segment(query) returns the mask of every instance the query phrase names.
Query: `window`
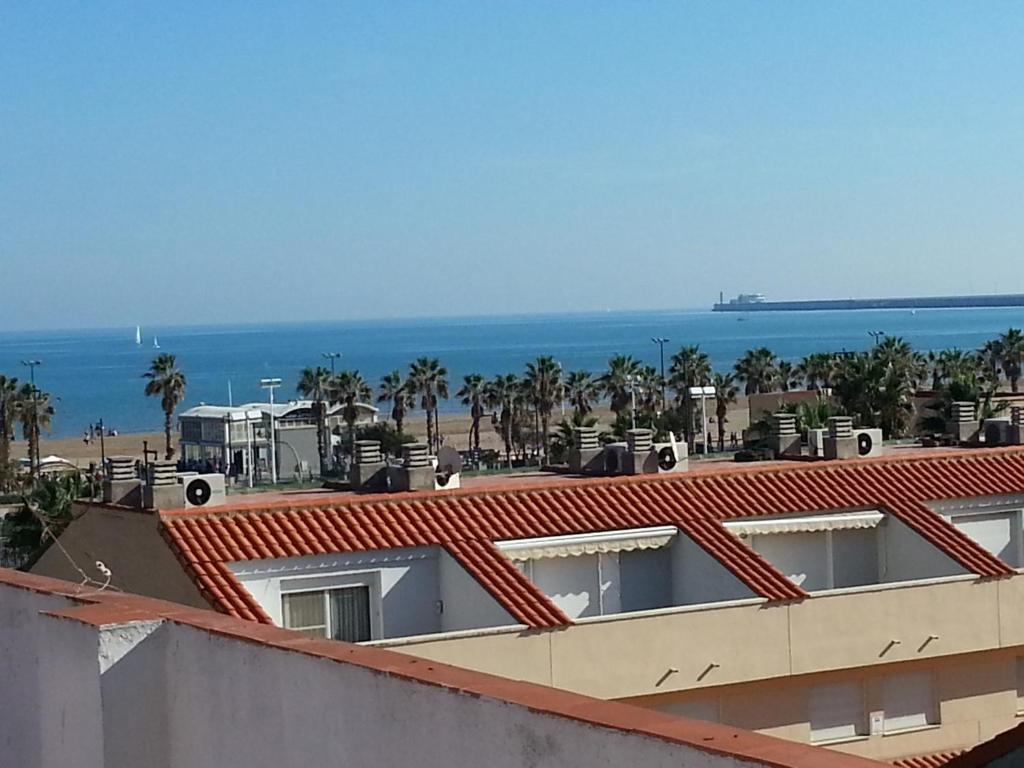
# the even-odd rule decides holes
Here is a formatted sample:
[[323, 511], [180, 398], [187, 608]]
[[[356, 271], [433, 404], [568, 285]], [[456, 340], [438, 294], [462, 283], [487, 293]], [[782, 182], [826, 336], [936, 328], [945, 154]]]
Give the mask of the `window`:
[[303, 632], [314, 637], [324, 637], [351, 642], [362, 642], [372, 639], [370, 616], [370, 588], [364, 584], [332, 590], [286, 594], [282, 596], [284, 627]]
[[939, 722], [933, 689], [932, 673], [928, 672], [916, 672], [893, 676], [885, 680], [883, 687], [884, 733], [889, 733], [928, 726]]
[[860, 682], [842, 682], [816, 686], [811, 689], [808, 701], [811, 742], [820, 742], [852, 738], [866, 734], [863, 691]]

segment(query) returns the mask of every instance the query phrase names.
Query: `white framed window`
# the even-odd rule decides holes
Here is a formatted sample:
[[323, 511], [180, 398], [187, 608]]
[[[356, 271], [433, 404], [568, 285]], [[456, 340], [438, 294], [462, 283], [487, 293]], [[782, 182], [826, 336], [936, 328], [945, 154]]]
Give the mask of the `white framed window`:
[[808, 704], [811, 742], [821, 742], [850, 739], [866, 735], [867, 731], [863, 685], [858, 681], [822, 684], [812, 687], [809, 693]]
[[938, 708], [934, 693], [933, 676], [929, 670], [895, 675], [884, 680], [883, 687], [884, 730], [885, 734], [925, 727], [939, 723]]
[[282, 613], [284, 626], [307, 634], [314, 637], [323, 637], [351, 642], [364, 642], [374, 638], [371, 604], [372, 593], [369, 585], [358, 584], [325, 590], [301, 591], [282, 594]]

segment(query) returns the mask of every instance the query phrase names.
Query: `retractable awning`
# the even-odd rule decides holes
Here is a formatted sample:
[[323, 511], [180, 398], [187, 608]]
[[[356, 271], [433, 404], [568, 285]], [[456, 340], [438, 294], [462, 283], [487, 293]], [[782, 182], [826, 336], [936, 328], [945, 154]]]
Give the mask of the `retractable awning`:
[[537, 559], [623, 552], [661, 548], [669, 544], [678, 533], [678, 529], [672, 525], [650, 528], [622, 530], [496, 542], [498, 548], [512, 561], [523, 561]]
[[750, 519], [723, 522], [725, 526], [730, 532], [742, 537], [771, 534], [802, 533], [841, 530], [868, 529], [877, 527], [884, 518], [884, 514], [877, 511], [862, 511], [864, 512], [841, 513], [794, 517], [762, 519]]

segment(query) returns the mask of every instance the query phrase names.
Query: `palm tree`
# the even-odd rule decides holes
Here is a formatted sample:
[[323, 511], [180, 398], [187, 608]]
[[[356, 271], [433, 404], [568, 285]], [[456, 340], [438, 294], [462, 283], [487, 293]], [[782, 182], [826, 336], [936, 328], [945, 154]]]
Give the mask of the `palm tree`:
[[569, 373], [564, 385], [566, 398], [576, 414], [582, 417], [591, 413], [593, 406], [600, 398], [600, 389], [593, 377], [588, 371], [578, 370]]
[[421, 395], [420, 406], [425, 412], [427, 424], [427, 442], [432, 450], [439, 449], [440, 445], [439, 424], [437, 416], [439, 398], [448, 398], [447, 369], [442, 366], [437, 358], [421, 357], [411, 364], [407, 384], [411, 393]]
[[511, 468], [512, 430], [516, 400], [521, 390], [519, 381], [514, 374], [498, 375], [485, 385], [485, 394], [487, 405], [494, 410], [492, 417], [492, 423], [501, 436], [505, 449], [507, 463]]
[[979, 367], [979, 360], [975, 355], [956, 348], [950, 348], [936, 353], [930, 352], [927, 359], [931, 365], [931, 387], [934, 392], [941, 390], [943, 384], [957, 378], [975, 375]]
[[311, 399], [313, 403], [313, 410], [317, 426], [317, 436], [320, 471], [321, 476], [327, 473], [328, 465], [328, 446], [326, 417], [327, 413], [326, 402], [331, 381], [331, 374], [329, 370], [320, 366], [312, 368], [308, 367], [302, 370], [296, 390], [303, 396]]
[[17, 414], [22, 426], [23, 437], [28, 442], [28, 455], [31, 472], [37, 478], [39, 474], [40, 452], [40, 435], [42, 429], [49, 429], [55, 411], [53, 407], [50, 395], [38, 389], [34, 384], [26, 383], [19, 389], [17, 397], [18, 406]]
[[149, 371], [142, 375], [148, 380], [144, 391], [146, 396], [159, 396], [164, 414], [165, 458], [169, 460], [173, 458], [175, 452], [172, 443], [172, 427], [174, 410], [184, 399], [187, 384], [185, 375], [176, 367], [176, 355], [164, 353], [159, 355], [152, 360]]
[[480, 422], [485, 413], [485, 385], [484, 378], [479, 374], [473, 373], [464, 376], [463, 385], [455, 395], [461, 399], [462, 404], [470, 407], [470, 413], [472, 421], [469, 437], [469, 449], [480, 452]]
[[988, 340], [978, 351], [977, 356], [979, 374], [988, 382], [997, 388], [999, 383], [1002, 350], [1000, 345], [998, 339]]
[[729, 405], [735, 402], [738, 392], [734, 375], [730, 373], [723, 374], [715, 372], [712, 378], [712, 384], [715, 388], [716, 414], [718, 433], [718, 443], [719, 451], [724, 451], [725, 445], [725, 426]]
[[710, 360], [707, 354], [701, 351], [697, 345], [683, 347], [671, 357], [671, 363], [669, 371], [669, 382], [676, 393], [676, 402], [682, 407], [684, 436], [691, 450], [693, 449], [695, 431], [694, 426], [695, 416], [694, 403], [689, 394], [690, 387], [705, 386], [710, 382], [712, 372]]
[[778, 372], [778, 360], [769, 348], [762, 347], [752, 350], [748, 350], [735, 364], [734, 371], [738, 380], [744, 382], [746, 395], [766, 393], [773, 391], [776, 384]]
[[18, 379], [0, 375], [0, 477], [6, 473], [10, 460], [10, 446], [15, 436], [14, 429], [17, 418], [19, 402], [18, 395]]
[[782, 360], [777, 363], [777, 380], [779, 388], [784, 392], [790, 391], [793, 387], [798, 386], [796, 367], [789, 361]]
[[823, 352], [821, 353], [813, 353], [804, 357], [796, 368], [796, 373], [804, 379], [807, 389], [832, 388], [839, 365], [839, 357], [834, 353]]
[[617, 415], [631, 406], [634, 379], [639, 372], [640, 365], [632, 356], [618, 355], [611, 358], [608, 363], [608, 370], [598, 379], [597, 383], [601, 390], [610, 400], [610, 408]]
[[329, 401], [343, 404], [342, 416], [348, 428], [350, 449], [354, 445], [355, 435], [355, 426], [358, 416], [358, 403], [369, 401], [372, 397], [371, 389], [365, 380], [357, 370], [342, 370], [330, 378], [328, 387]]
[[1013, 393], [1017, 393], [1022, 370], [1022, 360], [1024, 360], [1024, 334], [1021, 330], [1010, 327], [1008, 331], [1000, 335], [997, 340], [1000, 366], [1009, 383]]
[[547, 460], [549, 447], [549, 426], [551, 414], [556, 404], [561, 402], [563, 397], [563, 385], [561, 379], [561, 369], [552, 356], [540, 356], [534, 361], [527, 364], [523, 382], [528, 401], [534, 408], [540, 423], [541, 444], [545, 461]]
[[390, 402], [392, 405], [390, 414], [396, 425], [396, 430], [399, 434], [403, 434], [403, 426], [405, 417], [408, 411], [414, 407], [414, 395], [408, 391], [408, 382], [403, 382], [399, 369], [381, 377], [379, 388], [378, 402]]

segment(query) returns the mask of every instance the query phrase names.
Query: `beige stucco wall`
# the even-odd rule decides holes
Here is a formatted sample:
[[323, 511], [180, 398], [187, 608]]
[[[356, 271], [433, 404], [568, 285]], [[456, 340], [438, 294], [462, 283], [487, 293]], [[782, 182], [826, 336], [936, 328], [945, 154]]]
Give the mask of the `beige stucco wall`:
[[1024, 599], [1024, 574], [1001, 580], [966, 577], [898, 585], [878, 585], [818, 594], [808, 599], [784, 605], [769, 605], [761, 601], [660, 610], [641, 614], [610, 616], [548, 631], [497, 630], [454, 637], [430, 637], [388, 641], [381, 644], [424, 657], [606, 698], [633, 697], [835, 670], [919, 660], [1024, 644], [1024, 619], [1017, 608]]
[[[210, 608], [194, 584], [188, 577], [159, 533], [157, 516], [150, 512], [94, 506], [85, 513], [86, 505], [76, 503], [76, 513], [82, 515], [69, 525], [60, 538], [60, 547], [52, 545], [30, 571], [34, 573], [80, 583], [83, 578], [76, 565], [93, 579], [102, 581], [104, 577], [95, 567], [96, 560], [102, 561], [111, 571], [111, 587], [196, 607]], [[86, 589], [96, 588], [87, 584]]]
[[801, 742], [810, 740], [808, 705], [811, 688], [825, 683], [855, 681], [863, 684], [865, 695], [865, 712], [882, 709], [883, 683], [888, 676], [919, 670], [931, 672], [940, 721], [937, 725], [903, 733], [860, 737], [831, 747], [835, 749], [867, 757], [886, 760], [911, 755], [950, 750], [973, 746], [1017, 724], [1016, 657], [1024, 654], [1024, 648], [976, 653], [848, 670], [685, 692], [627, 699], [629, 703], [673, 713], [698, 712], [717, 712], [719, 722]]

